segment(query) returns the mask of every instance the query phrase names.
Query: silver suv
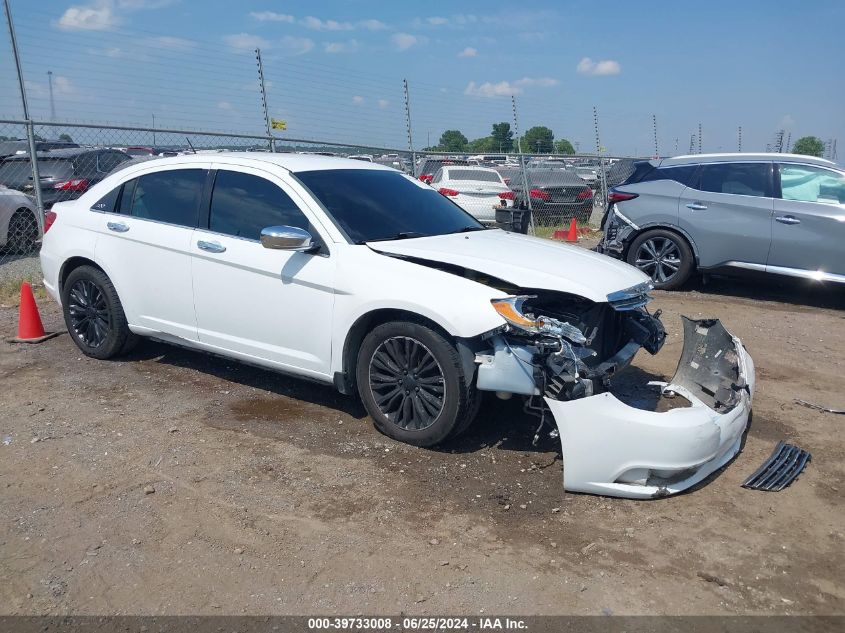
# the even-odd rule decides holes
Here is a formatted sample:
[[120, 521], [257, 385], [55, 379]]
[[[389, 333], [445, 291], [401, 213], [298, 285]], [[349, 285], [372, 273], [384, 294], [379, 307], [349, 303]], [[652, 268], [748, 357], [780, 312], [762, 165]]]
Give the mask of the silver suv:
[[602, 221], [604, 233], [598, 251], [625, 260], [650, 275], [656, 288], [673, 289], [683, 284], [693, 272], [744, 269], [845, 284], [845, 171], [830, 161], [801, 155], [736, 153], [685, 156], [637, 163], [631, 176], [608, 194], [608, 211]]

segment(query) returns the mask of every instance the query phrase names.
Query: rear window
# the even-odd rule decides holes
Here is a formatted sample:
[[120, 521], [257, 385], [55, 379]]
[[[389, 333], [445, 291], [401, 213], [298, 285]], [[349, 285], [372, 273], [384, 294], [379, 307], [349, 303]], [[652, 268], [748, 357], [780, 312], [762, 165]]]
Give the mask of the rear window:
[[501, 183], [500, 177], [498, 173], [484, 170], [458, 169], [460, 170], [448, 170], [448, 180], [460, 180], [477, 181]]
[[702, 164], [700, 174], [700, 184], [697, 188], [702, 191], [751, 196], [772, 196], [770, 190], [772, 163], [729, 163], [719, 164]]

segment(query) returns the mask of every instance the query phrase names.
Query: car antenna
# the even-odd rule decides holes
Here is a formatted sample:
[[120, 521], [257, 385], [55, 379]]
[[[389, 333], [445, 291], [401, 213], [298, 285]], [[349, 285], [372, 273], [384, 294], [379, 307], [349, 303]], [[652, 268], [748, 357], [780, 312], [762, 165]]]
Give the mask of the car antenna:
[[186, 140], [192, 152], [195, 154], [197, 153], [190, 140], [189, 137], [186, 136]]

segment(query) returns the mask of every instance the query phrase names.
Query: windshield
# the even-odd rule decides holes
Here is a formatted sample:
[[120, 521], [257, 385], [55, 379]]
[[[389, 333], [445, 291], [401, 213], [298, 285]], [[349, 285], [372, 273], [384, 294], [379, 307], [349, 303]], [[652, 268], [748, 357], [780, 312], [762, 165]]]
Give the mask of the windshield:
[[369, 169], [339, 169], [302, 172], [294, 174], [323, 205], [335, 223], [355, 243], [384, 240], [440, 235], [484, 228], [478, 221], [433, 189], [424, 186], [398, 172]]

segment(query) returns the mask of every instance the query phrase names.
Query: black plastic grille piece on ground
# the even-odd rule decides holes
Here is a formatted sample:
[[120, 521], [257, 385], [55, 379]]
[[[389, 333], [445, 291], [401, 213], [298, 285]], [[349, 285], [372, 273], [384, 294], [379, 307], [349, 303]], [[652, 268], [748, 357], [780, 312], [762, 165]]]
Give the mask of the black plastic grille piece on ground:
[[800, 474], [811, 459], [811, 454], [807, 451], [793, 445], [780, 441], [771, 455], [742, 485], [746, 488], [767, 491], [779, 491], [784, 489]]

